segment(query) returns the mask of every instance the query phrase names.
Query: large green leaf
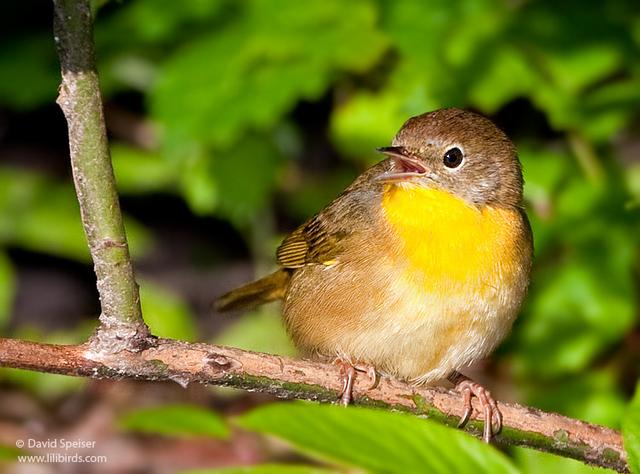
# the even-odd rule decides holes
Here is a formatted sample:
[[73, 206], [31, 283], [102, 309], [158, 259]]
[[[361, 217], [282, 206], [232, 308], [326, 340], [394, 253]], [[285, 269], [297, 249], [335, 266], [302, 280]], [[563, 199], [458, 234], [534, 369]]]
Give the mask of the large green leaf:
[[627, 451], [629, 464], [632, 474], [640, 474], [640, 384], [638, 384], [635, 395], [628, 407], [622, 423], [625, 450]]
[[129, 431], [133, 431], [142, 433], [172, 436], [206, 436], [216, 438], [226, 438], [229, 434], [229, 430], [223, 419], [211, 410], [192, 405], [180, 404], [173, 404], [141, 409], [130, 411], [119, 419], [120, 426]]
[[492, 473], [519, 472], [502, 453], [463, 432], [443, 426], [431, 421], [404, 414], [361, 408], [344, 408], [337, 406], [295, 402], [273, 404], [256, 409], [236, 419], [239, 425], [249, 430], [272, 435], [287, 440], [302, 451], [314, 456], [348, 466], [363, 468], [372, 472], [405, 473], [446, 473], [459, 472]]
[[238, 467], [231, 467], [215, 469], [200, 469], [183, 471], [179, 474], [337, 474], [338, 471], [321, 468], [316, 466], [312, 466], [285, 464], [263, 464], [259, 465]]

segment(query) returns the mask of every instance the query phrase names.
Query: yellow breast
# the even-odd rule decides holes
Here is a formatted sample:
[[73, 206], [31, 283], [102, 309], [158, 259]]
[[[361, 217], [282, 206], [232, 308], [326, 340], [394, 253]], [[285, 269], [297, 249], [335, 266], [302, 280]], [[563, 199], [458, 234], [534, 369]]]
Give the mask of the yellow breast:
[[444, 293], [460, 291], [460, 288], [482, 290], [498, 284], [502, 280], [509, 277], [517, 262], [517, 245], [522, 227], [517, 211], [487, 206], [480, 208], [468, 204], [463, 200], [445, 191], [421, 187], [387, 186], [383, 196], [383, 209], [393, 232], [400, 238], [401, 248], [398, 255], [407, 261], [406, 279], [419, 285], [423, 290]]

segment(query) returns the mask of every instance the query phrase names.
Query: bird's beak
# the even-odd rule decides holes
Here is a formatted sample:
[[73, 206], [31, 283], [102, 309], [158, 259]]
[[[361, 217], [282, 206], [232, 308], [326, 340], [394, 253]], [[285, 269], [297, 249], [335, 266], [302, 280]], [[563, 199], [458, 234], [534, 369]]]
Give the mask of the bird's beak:
[[404, 147], [398, 146], [377, 148], [377, 151], [386, 155], [394, 160], [394, 169], [384, 173], [378, 177], [378, 180], [387, 183], [391, 183], [405, 180], [413, 177], [424, 176], [428, 174], [430, 170], [426, 166], [423, 161], [413, 157]]

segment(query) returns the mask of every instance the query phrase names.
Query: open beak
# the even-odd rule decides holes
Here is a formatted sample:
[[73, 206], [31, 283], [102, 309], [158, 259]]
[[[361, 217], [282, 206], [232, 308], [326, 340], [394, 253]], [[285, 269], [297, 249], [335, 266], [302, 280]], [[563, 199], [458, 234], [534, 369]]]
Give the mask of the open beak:
[[416, 177], [423, 176], [429, 173], [429, 170], [423, 162], [413, 157], [404, 147], [396, 146], [378, 148], [377, 151], [384, 154], [393, 159], [394, 163], [394, 169], [380, 175], [377, 180], [389, 183], [401, 181]]

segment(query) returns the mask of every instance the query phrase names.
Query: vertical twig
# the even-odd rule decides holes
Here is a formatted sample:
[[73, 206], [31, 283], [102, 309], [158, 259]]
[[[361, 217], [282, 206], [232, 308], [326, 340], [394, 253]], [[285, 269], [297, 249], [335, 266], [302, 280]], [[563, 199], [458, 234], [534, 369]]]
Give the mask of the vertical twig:
[[138, 288], [135, 280], [119, 204], [106, 133], [98, 75], [95, 63], [92, 33], [92, 20], [89, 0], [54, 0], [54, 34], [62, 71], [62, 80], [57, 101], [64, 113], [68, 124], [71, 166], [83, 224], [94, 266], [101, 303], [100, 327], [90, 342], [94, 350], [115, 352], [125, 349], [135, 349], [143, 344], [149, 334], [141, 314]]

